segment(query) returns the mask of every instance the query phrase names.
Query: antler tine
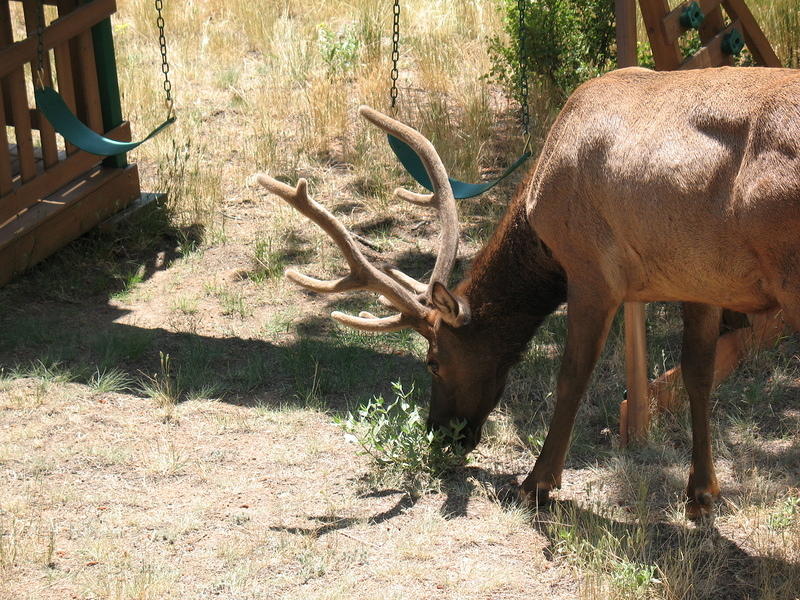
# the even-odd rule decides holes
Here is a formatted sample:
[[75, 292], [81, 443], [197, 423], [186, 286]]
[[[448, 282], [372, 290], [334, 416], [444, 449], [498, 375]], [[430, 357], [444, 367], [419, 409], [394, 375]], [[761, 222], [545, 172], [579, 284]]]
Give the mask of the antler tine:
[[331, 317], [347, 326], [364, 331], [375, 332], [388, 332], [411, 328], [419, 328], [421, 324], [413, 318], [401, 313], [387, 317], [381, 318], [364, 311], [360, 312], [358, 317], [336, 311], [331, 313]]
[[435, 194], [419, 194], [406, 189], [397, 187], [394, 191], [394, 197], [419, 206], [435, 206]]
[[[426, 317], [429, 310], [418, 301], [414, 294], [401, 284], [369, 263], [348, 231], [327, 209], [308, 196], [306, 179], [300, 179], [295, 189], [264, 174], [257, 176], [257, 181], [269, 191], [280, 197], [318, 226], [336, 243], [350, 267], [350, 274], [337, 280], [327, 281], [309, 277], [293, 269], [288, 269], [285, 275], [300, 285], [317, 292], [326, 293], [362, 289], [369, 289], [385, 296], [392, 305], [403, 314], [376, 320], [368, 330], [392, 330], [380, 328], [386, 327], [387, 319], [394, 319], [391, 324], [398, 325], [403, 324], [401, 328], [421, 326], [419, 322]], [[362, 329], [362, 319], [341, 313], [335, 313], [334, 318], [346, 324]]]
[[433, 282], [438, 281], [446, 285], [455, 263], [459, 238], [459, 226], [457, 208], [451, 185], [445, 168], [433, 144], [418, 131], [367, 106], [361, 105], [359, 109], [359, 114], [376, 126], [406, 143], [418, 154], [425, 168], [434, 190], [432, 195], [415, 194], [401, 188], [395, 191], [395, 196], [418, 205], [435, 206], [438, 210], [441, 222], [440, 247], [429, 285], [428, 295]]

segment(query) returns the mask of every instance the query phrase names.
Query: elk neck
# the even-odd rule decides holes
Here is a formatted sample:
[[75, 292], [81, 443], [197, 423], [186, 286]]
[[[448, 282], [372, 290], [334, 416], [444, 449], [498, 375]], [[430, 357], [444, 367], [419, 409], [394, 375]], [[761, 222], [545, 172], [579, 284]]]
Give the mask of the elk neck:
[[477, 255], [467, 276], [454, 290], [469, 301], [472, 317], [469, 327], [476, 336], [486, 337], [507, 355], [507, 360], [512, 363], [517, 361], [538, 327], [544, 319], [566, 301], [567, 293], [566, 274], [528, 222], [525, 204], [525, 185], [521, 187], [489, 241]]

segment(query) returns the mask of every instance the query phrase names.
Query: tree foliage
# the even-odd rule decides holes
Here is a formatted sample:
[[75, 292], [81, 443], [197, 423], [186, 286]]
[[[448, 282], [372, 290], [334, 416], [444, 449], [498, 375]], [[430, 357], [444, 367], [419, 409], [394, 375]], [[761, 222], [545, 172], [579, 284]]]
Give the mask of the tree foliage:
[[[520, 27], [518, 0], [503, 0], [503, 10], [505, 14], [505, 30], [508, 35], [508, 43], [498, 37], [491, 39], [490, 50], [493, 65], [490, 76], [514, 91], [513, 95], [519, 100], [519, 82], [522, 68], [529, 81], [547, 89], [556, 103], [562, 104], [573, 90], [583, 82], [616, 66], [614, 0], [522, 0], [525, 4], [524, 27]], [[525, 64], [520, 65], [520, 42], [524, 38]]]

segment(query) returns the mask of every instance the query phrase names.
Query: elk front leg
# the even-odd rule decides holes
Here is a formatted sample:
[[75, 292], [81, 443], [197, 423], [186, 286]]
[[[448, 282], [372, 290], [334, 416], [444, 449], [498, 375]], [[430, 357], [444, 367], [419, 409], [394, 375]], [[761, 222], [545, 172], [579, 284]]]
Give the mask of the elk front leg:
[[686, 511], [687, 517], [695, 521], [713, 512], [714, 502], [719, 496], [719, 489], [712, 458], [710, 424], [710, 394], [713, 387], [715, 356], [722, 309], [703, 304], [683, 303], [684, 330], [682, 346], [681, 367], [685, 386], [690, 403], [693, 442], [692, 455], [692, 463], [686, 492], [688, 500]]
[[562, 472], [579, 403], [587, 387], [590, 376], [603, 347], [614, 316], [619, 307], [619, 302], [603, 301], [596, 293], [576, 294], [570, 290], [568, 301], [567, 340], [558, 378], [556, 404], [550, 426], [540, 454], [532, 471], [523, 482], [519, 493], [522, 502], [531, 505], [541, 505], [547, 501], [551, 489], [560, 488]]

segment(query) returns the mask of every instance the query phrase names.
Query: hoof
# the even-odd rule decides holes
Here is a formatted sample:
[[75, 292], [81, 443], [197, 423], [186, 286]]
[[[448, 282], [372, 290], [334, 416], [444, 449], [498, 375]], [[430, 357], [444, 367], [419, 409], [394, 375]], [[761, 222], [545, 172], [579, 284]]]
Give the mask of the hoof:
[[518, 498], [521, 505], [531, 508], [541, 508], [547, 505], [550, 500], [549, 496], [550, 492], [549, 488], [537, 487], [534, 491], [525, 490], [524, 488], [520, 487], [518, 491]]
[[699, 523], [712, 522], [715, 514], [715, 503], [718, 496], [708, 492], [698, 493], [693, 497], [688, 498], [685, 511], [687, 519]]

